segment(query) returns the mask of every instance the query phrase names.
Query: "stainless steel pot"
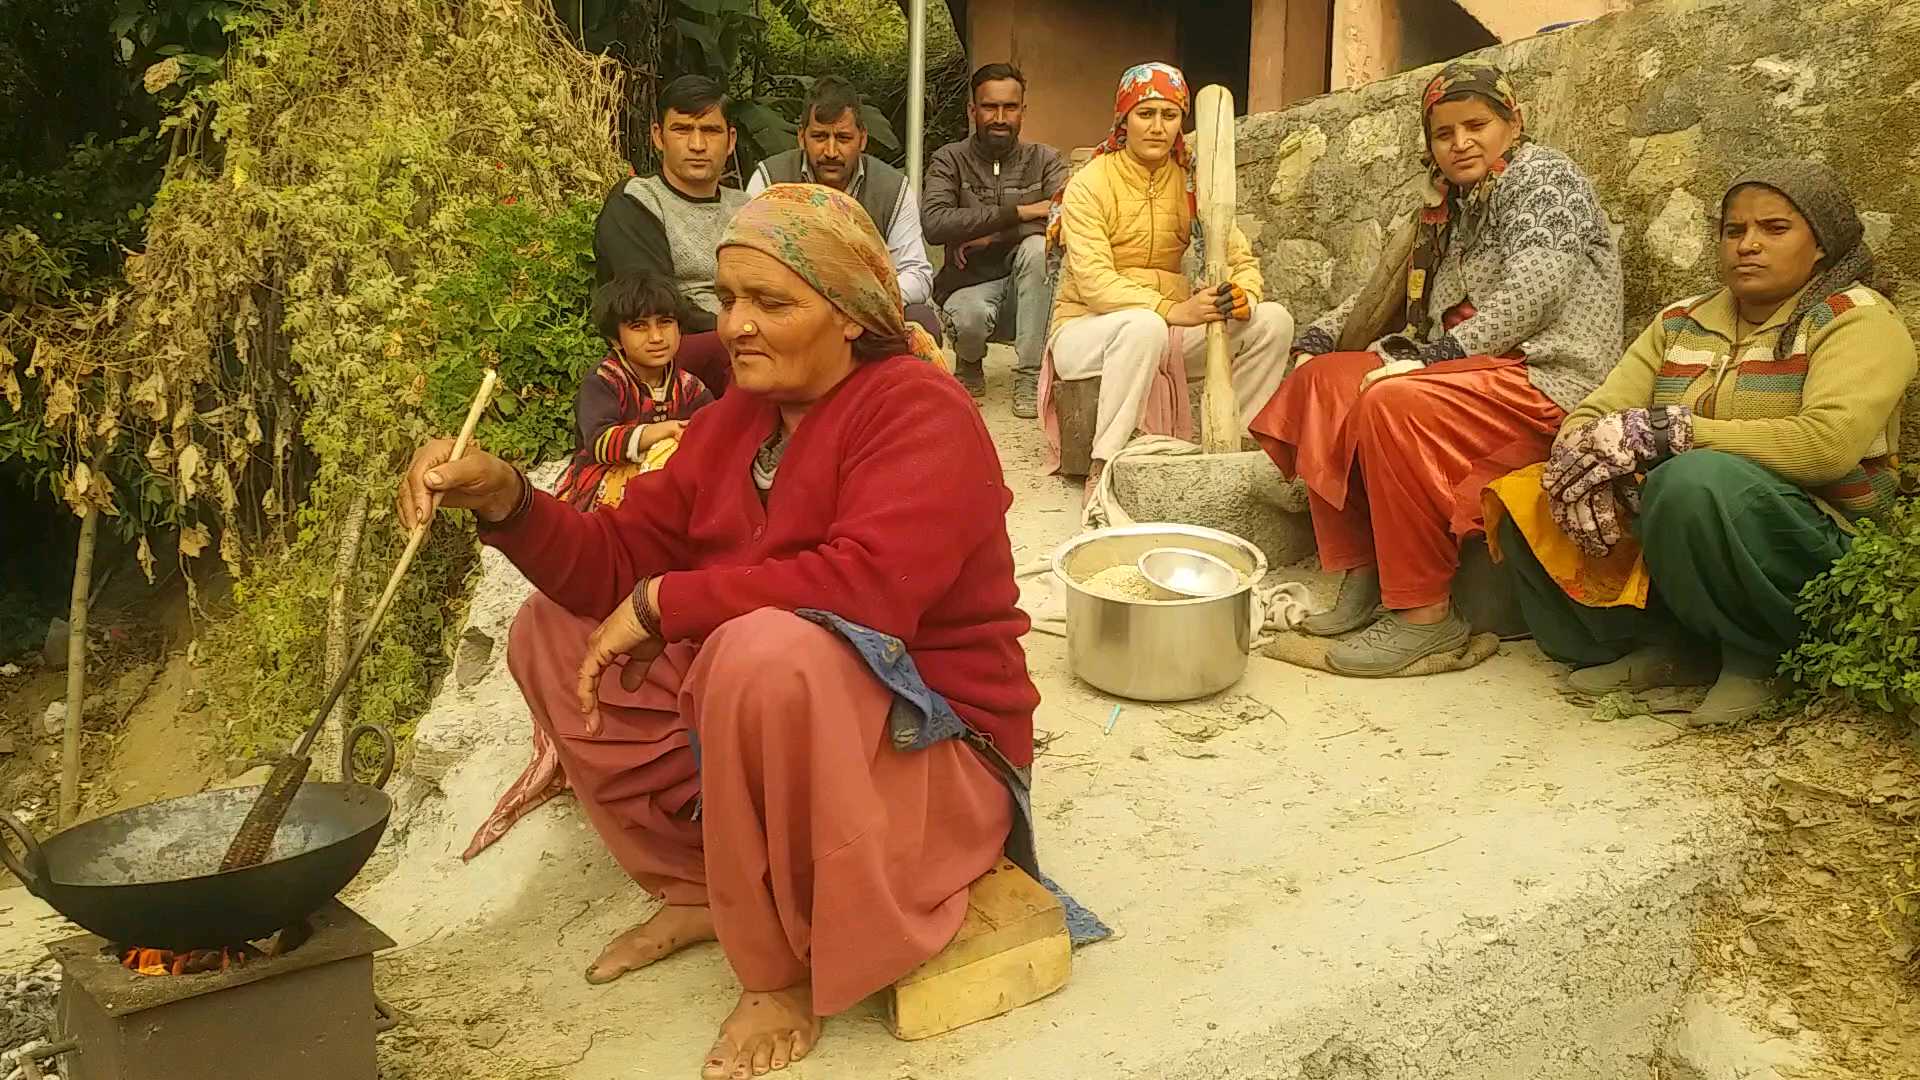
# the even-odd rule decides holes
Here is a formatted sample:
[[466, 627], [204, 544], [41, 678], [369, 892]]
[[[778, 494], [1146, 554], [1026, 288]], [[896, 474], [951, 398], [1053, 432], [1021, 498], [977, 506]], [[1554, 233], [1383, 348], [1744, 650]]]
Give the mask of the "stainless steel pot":
[[[1179, 701], [1206, 696], [1231, 687], [1244, 676], [1253, 636], [1253, 588], [1268, 570], [1264, 554], [1250, 542], [1228, 533], [1200, 527], [1166, 523], [1143, 523], [1091, 532], [1072, 539], [1054, 554], [1053, 569], [1065, 588], [1069, 670], [1077, 677], [1107, 693], [1141, 701]], [[1221, 558], [1243, 576], [1243, 586], [1221, 597], [1157, 602], [1113, 599], [1088, 591], [1079, 582], [1113, 566], [1132, 566], [1146, 551], [1165, 546], [1189, 547]]]

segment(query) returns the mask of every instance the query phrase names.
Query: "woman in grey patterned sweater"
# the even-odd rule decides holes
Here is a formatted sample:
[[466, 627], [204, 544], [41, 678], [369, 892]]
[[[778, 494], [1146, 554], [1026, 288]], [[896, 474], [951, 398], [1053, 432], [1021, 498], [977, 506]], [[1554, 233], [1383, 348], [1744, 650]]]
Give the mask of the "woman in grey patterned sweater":
[[1564, 417], [1598, 385], [1620, 353], [1623, 317], [1621, 270], [1611, 226], [1588, 179], [1567, 155], [1530, 140], [1508, 76], [1486, 61], [1461, 60], [1445, 67], [1423, 94], [1429, 198], [1390, 248], [1368, 287], [1307, 328], [1295, 341], [1296, 367], [1250, 427], [1282, 471], [1305, 479], [1322, 565], [1346, 573], [1335, 608], [1308, 619], [1305, 630], [1327, 637], [1367, 629], [1329, 651], [1329, 665], [1351, 676], [1389, 676], [1425, 657], [1464, 647], [1471, 630], [1448, 602], [1461, 539], [1483, 530], [1479, 493], [1489, 479], [1544, 458]]

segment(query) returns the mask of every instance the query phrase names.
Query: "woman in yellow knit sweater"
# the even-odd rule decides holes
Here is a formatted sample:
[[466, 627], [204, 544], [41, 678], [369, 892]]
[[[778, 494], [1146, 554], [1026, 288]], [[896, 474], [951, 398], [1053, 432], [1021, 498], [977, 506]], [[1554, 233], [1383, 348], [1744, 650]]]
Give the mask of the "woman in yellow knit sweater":
[[1183, 128], [1192, 104], [1184, 75], [1166, 64], [1150, 63], [1128, 70], [1117, 93], [1114, 127], [1093, 158], [1065, 187], [1049, 225], [1049, 259], [1057, 279], [1041, 410], [1051, 438], [1056, 439], [1050, 382], [1101, 378], [1089, 491], [1105, 466], [1142, 426], [1184, 431], [1187, 415], [1176, 385], [1156, 403], [1172, 415], [1149, 421], [1157, 376], [1178, 358], [1193, 379], [1203, 374], [1205, 326], [1226, 321], [1233, 348], [1233, 380], [1240, 416], [1250, 418], [1272, 395], [1282, 379], [1293, 332], [1293, 319], [1281, 304], [1263, 301], [1264, 281], [1247, 239], [1234, 227], [1228, 250], [1229, 280], [1193, 291], [1181, 267], [1190, 244], [1198, 241], [1193, 165]]
[[1869, 287], [1874, 267], [1852, 199], [1831, 169], [1812, 162], [1774, 161], [1754, 167], [1735, 181], [1722, 201], [1719, 248], [1722, 289], [1672, 305], [1640, 336], [1604, 383], [1569, 416], [1547, 464], [1502, 478], [1488, 489], [1489, 525], [1514, 576], [1529, 626], [1547, 654], [1577, 667], [1572, 686], [1589, 694], [1713, 683], [1693, 721], [1711, 725], [1747, 719], [1769, 702], [1777, 658], [1798, 639], [1797, 593], [1847, 550], [1853, 522], [1883, 514], [1897, 495], [1898, 408], [1917, 367], [1914, 341], [1886, 298]]

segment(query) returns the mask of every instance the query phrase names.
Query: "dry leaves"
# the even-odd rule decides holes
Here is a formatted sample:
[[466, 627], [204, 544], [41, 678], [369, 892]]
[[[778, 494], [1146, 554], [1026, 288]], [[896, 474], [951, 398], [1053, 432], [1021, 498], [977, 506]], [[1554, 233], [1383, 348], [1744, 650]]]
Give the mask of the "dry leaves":
[[197, 523], [180, 529], [179, 550], [181, 555], [186, 558], [196, 558], [204, 551], [211, 541], [210, 534], [206, 528]]

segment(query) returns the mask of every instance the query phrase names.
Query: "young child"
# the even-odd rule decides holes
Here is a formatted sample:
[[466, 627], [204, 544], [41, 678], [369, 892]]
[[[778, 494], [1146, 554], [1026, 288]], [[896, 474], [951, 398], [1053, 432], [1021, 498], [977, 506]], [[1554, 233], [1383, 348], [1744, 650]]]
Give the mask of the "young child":
[[692, 413], [715, 400], [700, 379], [673, 364], [680, 342], [681, 297], [667, 280], [652, 274], [618, 275], [595, 291], [593, 316], [597, 327], [610, 343], [610, 353], [584, 378], [576, 399], [578, 446], [572, 461], [558, 483], [555, 494], [582, 511], [619, 504], [627, 478], [665, 463]]

